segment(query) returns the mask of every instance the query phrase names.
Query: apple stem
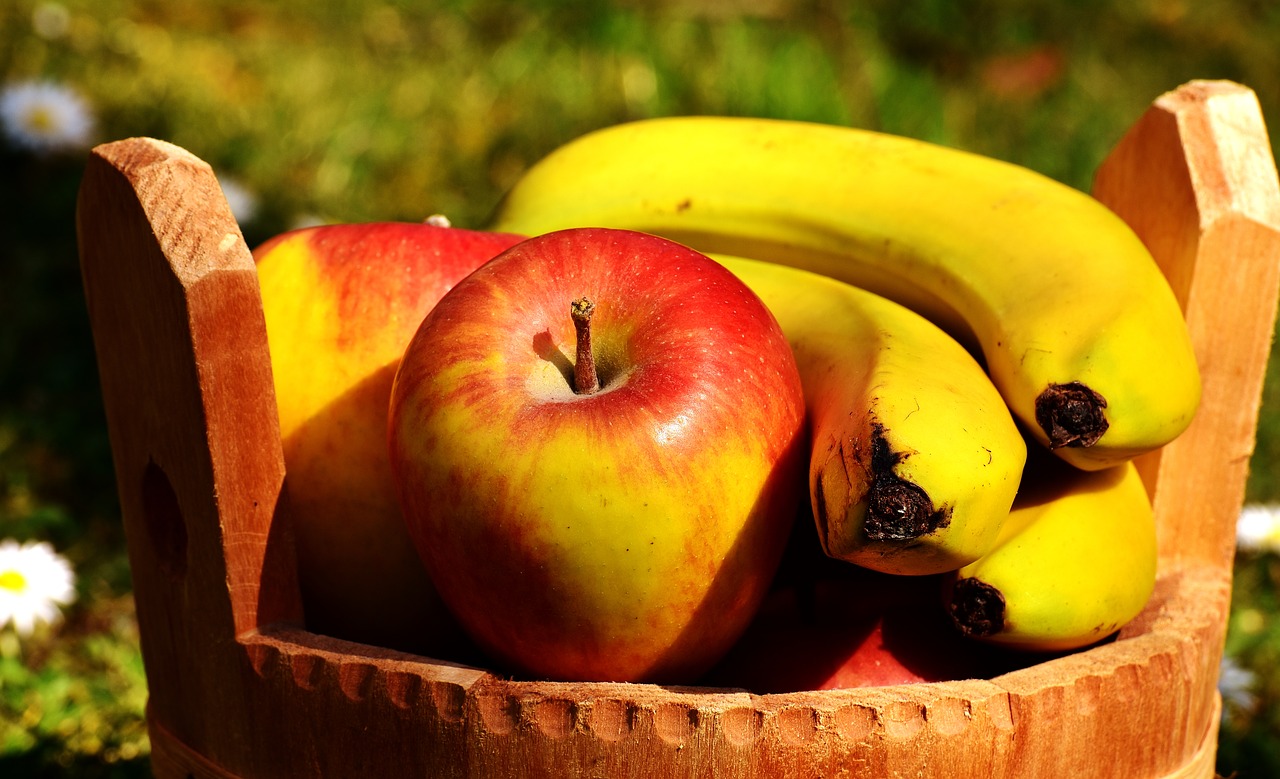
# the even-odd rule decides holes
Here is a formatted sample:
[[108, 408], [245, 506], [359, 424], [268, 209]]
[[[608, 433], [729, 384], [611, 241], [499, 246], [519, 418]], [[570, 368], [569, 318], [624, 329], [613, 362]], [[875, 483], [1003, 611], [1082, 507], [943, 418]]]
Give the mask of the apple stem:
[[584, 296], [572, 302], [570, 312], [576, 329], [576, 357], [574, 369], [574, 393], [585, 395], [595, 393], [600, 388], [591, 342], [590, 322], [596, 306], [590, 299]]

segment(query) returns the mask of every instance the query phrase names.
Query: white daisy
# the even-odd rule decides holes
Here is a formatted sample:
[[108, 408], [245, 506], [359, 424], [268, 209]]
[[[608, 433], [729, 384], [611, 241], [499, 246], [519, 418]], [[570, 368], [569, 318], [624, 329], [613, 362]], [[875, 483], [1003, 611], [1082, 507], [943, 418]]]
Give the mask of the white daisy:
[[1258, 700], [1256, 689], [1258, 678], [1254, 672], [1242, 666], [1235, 659], [1224, 655], [1221, 661], [1218, 688], [1224, 703], [1223, 717], [1233, 713], [1248, 713], [1254, 709]]
[[22, 544], [12, 540], [0, 541], [0, 629], [11, 622], [19, 635], [30, 635], [38, 622], [54, 624], [61, 619], [60, 606], [67, 606], [75, 600], [74, 573], [68, 561], [56, 553], [50, 544], [42, 542]]
[[224, 196], [238, 224], [244, 224], [250, 221], [256, 216], [258, 205], [258, 197], [236, 179], [219, 177], [219, 182]]
[[89, 144], [94, 125], [94, 119], [88, 105], [80, 95], [68, 88], [49, 82], [21, 82], [7, 86], [0, 94], [0, 125], [10, 141], [19, 147], [42, 153], [85, 148]]
[[1237, 546], [1241, 551], [1252, 552], [1280, 552], [1280, 505], [1272, 504], [1249, 504], [1242, 509], [1237, 522]]

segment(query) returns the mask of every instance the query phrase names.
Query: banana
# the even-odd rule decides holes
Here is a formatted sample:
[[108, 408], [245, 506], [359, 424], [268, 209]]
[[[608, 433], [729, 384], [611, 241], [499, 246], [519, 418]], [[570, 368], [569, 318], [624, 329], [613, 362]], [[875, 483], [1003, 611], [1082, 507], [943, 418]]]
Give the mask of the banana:
[[948, 576], [944, 598], [953, 623], [966, 635], [982, 641], [1021, 649], [1054, 651], [1074, 649], [1092, 644], [1115, 632], [1140, 612], [1154, 590], [1157, 560], [1155, 524], [1149, 499], [1135, 465], [1128, 463], [1095, 472], [1080, 471], [1046, 457], [1042, 463], [1033, 454], [1028, 463], [1018, 497], [993, 549], [981, 558]]
[[1008, 405], [1034, 438], [1080, 469], [1106, 468], [1167, 443], [1188, 426], [1200, 399], [1199, 373], [1179, 304], [1146, 248], [1124, 222], [1090, 196], [1017, 165], [915, 140], [851, 128], [780, 120], [714, 117], [677, 117], [633, 122], [597, 131], [559, 148], [527, 170], [499, 206], [489, 229], [527, 234], [583, 225], [630, 228], [664, 235], [704, 252], [750, 257], [812, 270], [868, 289], [923, 313], [979, 354]]
[[803, 384], [810, 429], [810, 497], [820, 540], [827, 555], [886, 573], [923, 575], [952, 571], [989, 551], [1010, 510], [1027, 454], [1025, 442], [1010, 412], [977, 361], [954, 339], [919, 315], [884, 298], [824, 276], [776, 264], [716, 255], [716, 259], [745, 282], [773, 313], [792, 346]]

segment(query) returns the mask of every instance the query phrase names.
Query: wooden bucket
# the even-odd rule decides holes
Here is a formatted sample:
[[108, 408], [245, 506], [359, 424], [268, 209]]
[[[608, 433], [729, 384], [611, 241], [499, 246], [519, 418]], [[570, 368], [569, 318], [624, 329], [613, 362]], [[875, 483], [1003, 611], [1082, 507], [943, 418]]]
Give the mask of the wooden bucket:
[[763, 695], [734, 690], [630, 684], [516, 682], [478, 668], [327, 638], [304, 629], [291, 540], [280, 501], [284, 469], [258, 282], [249, 250], [208, 165], [180, 148], [152, 139], [129, 139], [93, 149], [78, 204], [78, 237], [130, 557], [148, 684], [153, 771], [159, 777], [752, 777], [910, 776], [915, 777], [1212, 777], [1221, 704], [1216, 686], [1228, 612], [1236, 516], [1241, 506], [1280, 283], [1280, 186], [1255, 94], [1227, 82], [1194, 82], [1160, 97], [1121, 140], [1097, 173], [1094, 193], [1130, 223], [1150, 247], [1182, 302], [1203, 371], [1204, 401], [1195, 423], [1179, 440], [1141, 462], [1159, 522], [1160, 559], [1158, 588], [1145, 611], [1112, 642], [989, 679]]

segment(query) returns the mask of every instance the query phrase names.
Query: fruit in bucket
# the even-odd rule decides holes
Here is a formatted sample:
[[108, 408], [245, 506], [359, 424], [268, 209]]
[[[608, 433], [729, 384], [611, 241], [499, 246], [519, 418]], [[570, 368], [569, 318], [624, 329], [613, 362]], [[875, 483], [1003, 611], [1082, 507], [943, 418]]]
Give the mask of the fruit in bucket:
[[1132, 462], [1095, 472], [1082, 472], [1042, 455], [1031, 459], [1016, 501], [992, 551], [949, 575], [944, 596], [952, 620], [962, 633], [976, 640], [1022, 650], [1057, 651], [1077, 649], [1108, 638], [1140, 613], [1154, 590], [1157, 571], [1156, 522], [1139, 470]]
[[925, 575], [953, 571], [989, 552], [1014, 500], [1028, 449], [1012, 415], [981, 366], [959, 343], [920, 315], [877, 295], [822, 275], [772, 263], [718, 255], [714, 256], [756, 292], [774, 314], [792, 346], [806, 396], [811, 451], [809, 484], [811, 505], [823, 551], [831, 557], [888, 574]]
[[823, 551], [815, 523], [801, 519], [794, 528], [774, 583], [749, 627], [731, 650], [700, 681], [708, 686], [740, 688], [759, 694], [891, 685], [991, 677], [1042, 658], [1007, 652], [969, 640], [954, 629], [939, 597], [940, 586], [948, 574], [919, 576], [887, 574], [831, 558]]
[[836, 125], [742, 117], [684, 116], [627, 122], [588, 133], [561, 146], [527, 169], [506, 195], [490, 228], [529, 235], [579, 225], [640, 229], [679, 240], [703, 252], [730, 254], [814, 270], [882, 295], [920, 312], [976, 350], [1007, 403], [1030, 437], [1082, 470], [1105, 469], [1162, 446], [1187, 428], [1200, 401], [1199, 370], [1177, 298], [1147, 249], [1130, 227], [1101, 202], [1030, 169], [914, 139]]
[[740, 687], [759, 694], [946, 681], [989, 677], [1040, 660], [1040, 656], [1019, 658], [967, 640], [952, 627], [938, 599], [939, 576], [903, 577], [845, 565], [846, 571], [830, 571], [806, 581], [787, 583], [769, 594], [741, 639], [701, 681], [713, 687]]
[[539, 236], [508, 250], [456, 285], [427, 316], [406, 351], [395, 380], [390, 411], [389, 442], [395, 480], [410, 532], [440, 594], [472, 637], [498, 664], [527, 676], [569, 680], [687, 682], [695, 679], [725, 652], [749, 622], [770, 583], [806, 492], [804, 395], [791, 350], [774, 317], [755, 294], [720, 264], [677, 243], [631, 231], [581, 228]]
[[269, 239], [254, 251], [266, 321], [287, 475], [285, 491], [297, 544], [300, 583], [308, 625], [315, 631], [347, 639], [416, 651], [450, 652], [461, 636], [440, 603], [411, 545], [395, 496], [386, 449], [386, 418], [392, 380], [402, 352], [426, 313], [453, 284], [520, 238], [514, 235], [461, 230], [440, 223], [383, 223], [320, 226], [293, 231]]

